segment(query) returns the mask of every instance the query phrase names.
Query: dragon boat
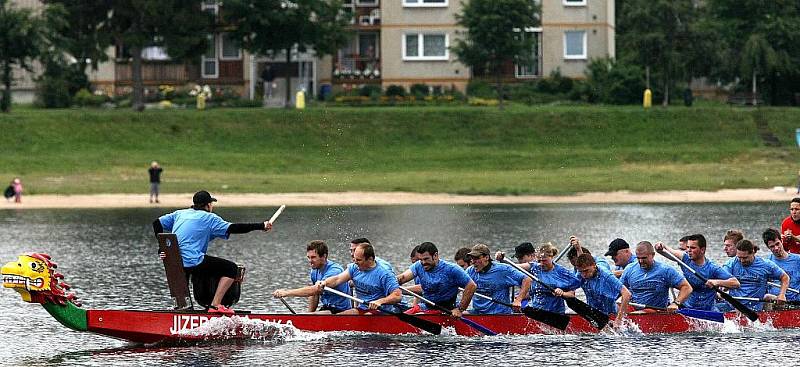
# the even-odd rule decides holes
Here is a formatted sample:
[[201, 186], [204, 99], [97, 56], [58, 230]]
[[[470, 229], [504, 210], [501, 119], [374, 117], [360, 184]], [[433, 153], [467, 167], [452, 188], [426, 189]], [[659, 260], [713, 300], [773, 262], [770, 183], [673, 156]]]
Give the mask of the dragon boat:
[[[137, 343], [149, 344], [154, 343], [224, 339], [249, 339], [262, 337], [283, 336], [296, 330], [312, 332], [329, 332], [340, 331], [387, 334], [426, 334], [423, 330], [395, 315], [335, 315], [262, 313], [239, 311], [231, 316], [209, 313], [204, 310], [120, 310], [88, 309], [82, 307], [61, 274], [55, 271], [57, 265], [45, 254], [34, 253], [22, 256], [2, 267], [3, 286], [17, 291], [25, 302], [41, 304], [58, 322], [73, 330], [89, 332]], [[570, 315], [570, 321], [566, 329], [560, 330], [531, 319], [522, 314], [464, 316], [470, 321], [479, 324], [499, 334], [591, 334], [600, 332], [579, 315]], [[633, 325], [642, 333], [678, 333], [709, 330], [722, 325], [694, 319], [675, 313], [629, 314], [627, 325]], [[800, 310], [759, 312], [759, 323], [775, 329], [800, 328]], [[462, 320], [444, 315], [422, 315], [414, 317], [444, 327], [449, 333], [467, 336], [478, 336], [483, 334]], [[755, 325], [737, 312], [725, 313], [725, 324], [747, 327]]]

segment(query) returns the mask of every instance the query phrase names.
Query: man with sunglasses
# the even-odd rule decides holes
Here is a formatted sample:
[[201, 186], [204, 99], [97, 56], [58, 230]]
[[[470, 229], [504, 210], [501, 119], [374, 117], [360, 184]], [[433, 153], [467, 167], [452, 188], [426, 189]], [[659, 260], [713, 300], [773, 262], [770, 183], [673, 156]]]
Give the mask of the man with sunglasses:
[[[655, 260], [655, 248], [649, 241], [640, 241], [636, 247], [636, 263], [626, 267], [620, 279], [621, 283], [629, 289], [632, 294], [632, 302], [658, 308], [667, 308], [674, 311], [678, 309], [687, 299], [692, 292], [692, 287], [683, 275], [673, 268]], [[674, 301], [670, 302], [669, 297], [670, 288], [678, 289], [678, 294]]]
[[[472, 258], [472, 265], [467, 269], [467, 273], [477, 286], [476, 293], [488, 296], [494, 300], [513, 305], [514, 309], [481, 297], [477, 297], [472, 300], [472, 307], [468, 313], [473, 314], [508, 314], [520, 309], [522, 300], [527, 297], [531, 286], [531, 279], [518, 270], [507, 264], [493, 262], [490, 253], [489, 247], [483, 243], [473, 246], [469, 254]], [[516, 286], [520, 287], [520, 291], [511, 303], [509, 289]]]
[[627, 266], [636, 262], [636, 257], [631, 253], [629, 244], [623, 239], [617, 238], [610, 243], [608, 251], [603, 255], [610, 256], [615, 265], [613, 272], [614, 276], [620, 277]]

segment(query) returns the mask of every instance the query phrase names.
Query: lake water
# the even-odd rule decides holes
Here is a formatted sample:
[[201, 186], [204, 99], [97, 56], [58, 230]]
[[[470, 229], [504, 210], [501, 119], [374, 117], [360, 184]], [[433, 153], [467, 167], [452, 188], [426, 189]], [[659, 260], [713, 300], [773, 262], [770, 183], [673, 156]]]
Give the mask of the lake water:
[[[107, 365], [215, 366], [230, 365], [318, 365], [367, 363], [405, 365], [600, 365], [621, 364], [670, 366], [703, 365], [733, 366], [749, 364], [795, 366], [797, 358], [792, 353], [800, 339], [800, 331], [738, 330], [671, 335], [606, 334], [571, 336], [507, 336], [468, 338], [457, 336], [390, 336], [349, 333], [299, 333], [285, 341], [257, 340], [187, 346], [145, 348], [102, 336], [70, 331], [51, 318], [39, 305], [23, 303], [17, 293], [4, 288], [0, 292], [1, 361], [6, 365], [38, 365], [90, 366]], [[271, 233], [255, 232], [212, 243], [209, 253], [247, 265], [248, 274], [237, 309], [268, 312], [286, 312], [284, 305], [270, 296], [274, 289], [306, 285], [309, 277], [304, 245], [312, 239], [323, 239], [330, 245], [332, 261], [349, 263], [349, 239], [367, 236], [376, 247], [377, 254], [391, 262], [398, 269], [405, 269], [412, 246], [428, 240], [438, 245], [442, 258], [450, 260], [457, 248], [483, 242], [493, 250], [511, 251], [522, 240], [537, 244], [548, 240], [562, 248], [570, 235], [576, 235], [596, 254], [603, 252], [611, 240], [620, 236], [632, 244], [642, 240], [675, 243], [683, 234], [704, 233], [709, 240], [708, 256], [718, 262], [723, 260], [722, 237], [727, 228], [739, 228], [760, 244], [760, 234], [766, 227], [778, 225], [788, 212], [785, 204], [590, 205], [416, 206], [287, 208]], [[150, 222], [167, 211], [154, 208], [113, 210], [0, 210], [0, 263], [5, 264], [25, 252], [49, 253], [86, 308], [112, 308], [163, 309], [172, 307]], [[270, 217], [274, 208], [225, 208], [224, 204], [215, 211], [231, 222], [251, 222]], [[294, 309], [305, 309], [305, 299], [287, 299]]]

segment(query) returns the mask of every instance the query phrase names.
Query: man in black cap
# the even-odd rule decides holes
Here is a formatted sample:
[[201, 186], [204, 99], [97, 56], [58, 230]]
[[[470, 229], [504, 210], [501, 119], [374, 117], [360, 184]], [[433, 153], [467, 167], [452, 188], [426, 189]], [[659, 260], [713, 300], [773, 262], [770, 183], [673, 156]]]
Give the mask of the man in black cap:
[[[220, 278], [209, 312], [213, 313], [234, 314], [233, 310], [221, 304], [222, 298], [233, 283], [238, 274], [238, 266], [232, 262], [224, 259], [206, 255], [209, 242], [216, 238], [228, 239], [231, 233], [245, 233], [257, 230], [270, 231], [273, 225], [268, 221], [253, 223], [230, 223], [213, 213], [213, 203], [217, 201], [207, 191], [203, 190], [194, 194], [192, 207], [180, 210], [161, 216], [152, 223], [155, 234], [172, 232], [177, 236], [184, 269], [187, 275], [195, 274]], [[161, 258], [167, 255], [160, 253]]]
[[534, 246], [529, 242], [524, 242], [519, 244], [519, 245], [515, 247], [515, 254], [512, 256], [517, 259], [517, 263], [529, 263], [535, 261], [536, 252]]
[[624, 239], [618, 238], [612, 241], [609, 245], [609, 249], [605, 254], [605, 256], [610, 256], [616, 267], [613, 272], [618, 278], [622, 275], [623, 271], [628, 264], [634, 263], [638, 260], [633, 256], [630, 250], [630, 246]]

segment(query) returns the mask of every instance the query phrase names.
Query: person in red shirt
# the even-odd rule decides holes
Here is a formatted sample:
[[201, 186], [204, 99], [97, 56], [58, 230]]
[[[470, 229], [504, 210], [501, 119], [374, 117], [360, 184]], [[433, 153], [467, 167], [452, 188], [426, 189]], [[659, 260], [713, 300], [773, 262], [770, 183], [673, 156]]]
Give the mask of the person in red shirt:
[[781, 232], [783, 235], [783, 243], [787, 251], [791, 253], [800, 254], [800, 197], [796, 197], [791, 200], [789, 209], [790, 215], [784, 219], [781, 225]]

